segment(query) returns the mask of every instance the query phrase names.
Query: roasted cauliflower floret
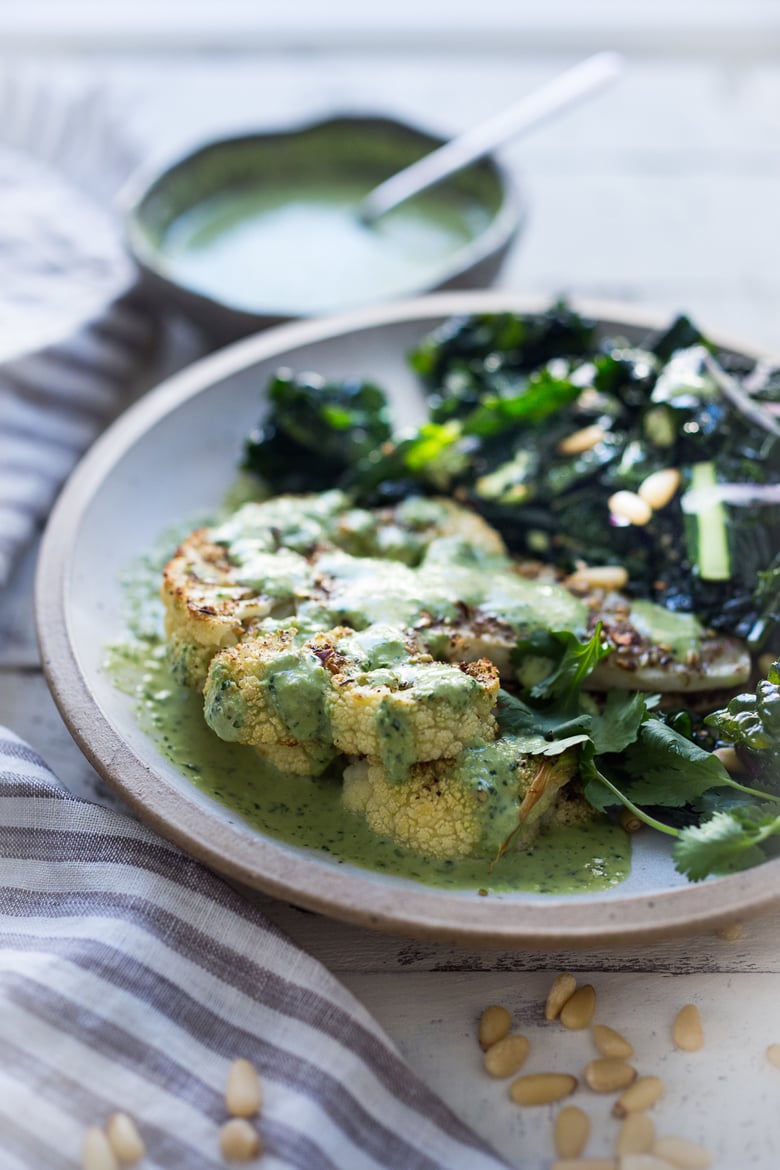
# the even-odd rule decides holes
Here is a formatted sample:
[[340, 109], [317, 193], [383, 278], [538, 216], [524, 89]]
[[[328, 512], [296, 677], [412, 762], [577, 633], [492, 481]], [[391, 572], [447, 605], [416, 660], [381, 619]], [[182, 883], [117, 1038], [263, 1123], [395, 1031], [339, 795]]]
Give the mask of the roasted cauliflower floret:
[[511, 736], [463, 750], [455, 760], [440, 760], [414, 765], [405, 783], [392, 783], [378, 760], [364, 760], [349, 765], [344, 772], [343, 802], [346, 809], [364, 817], [371, 830], [424, 857], [444, 859], [475, 857], [495, 858], [505, 847], [522, 848], [530, 843], [542, 822], [552, 813], [559, 792], [576, 773], [576, 754], [567, 751], [556, 757], [530, 756], [522, 752], [521, 742]]
[[[501, 537], [479, 517], [447, 499], [409, 499], [394, 507], [371, 510], [351, 507], [348, 497], [338, 490], [314, 495], [282, 496], [260, 503], [248, 502], [220, 525], [199, 529], [184, 541], [164, 569], [162, 595], [166, 609], [166, 635], [172, 646], [171, 661], [177, 678], [187, 686], [202, 687], [211, 655], [239, 642], [268, 617], [280, 618], [293, 615], [314, 594], [316, 606], [327, 605], [327, 592], [314, 585], [328, 575], [318, 561], [329, 553], [335, 553], [342, 566], [353, 567], [367, 557], [366, 569], [398, 561], [397, 568], [418, 565], [430, 545], [438, 539], [458, 537], [491, 554], [503, 552]], [[408, 589], [418, 593], [416, 577], [411, 569]], [[339, 619], [336, 608], [324, 626], [336, 625]], [[413, 618], [420, 605], [412, 605], [408, 611]], [[368, 615], [361, 625], [376, 619]]]
[[204, 716], [210, 728], [222, 739], [250, 745], [282, 771], [317, 775], [337, 755], [331, 740], [325, 699], [330, 685], [330, 677], [315, 654], [301, 643], [301, 636], [296, 630], [279, 630], [264, 633], [216, 655], [209, 669], [204, 692]]
[[328, 707], [333, 742], [340, 751], [352, 755], [374, 756], [380, 759], [390, 781], [403, 780], [414, 762], [453, 757], [475, 739], [493, 739], [497, 727], [492, 712], [498, 697], [499, 681], [498, 671], [486, 660], [464, 666], [435, 662], [413, 638], [392, 627], [375, 625], [360, 633], [340, 629], [316, 636], [310, 644], [332, 673]]
[[270, 614], [292, 609], [294, 599], [307, 595], [314, 578], [313, 569], [302, 556], [287, 549], [269, 551], [249, 547], [246, 541], [230, 550], [216, 541], [218, 530], [199, 529], [183, 542], [164, 570], [162, 592], [166, 613], [166, 636], [172, 647], [171, 663], [177, 678], [190, 686], [201, 686], [211, 656], [219, 650], [236, 644], [255, 626]]
[[294, 629], [264, 631], [214, 656], [203, 693], [206, 723], [222, 738], [252, 745], [281, 769], [298, 772], [320, 771], [337, 752], [378, 756], [391, 780], [403, 780], [413, 762], [454, 756], [475, 738], [493, 738], [496, 724], [491, 712], [498, 696], [498, 673], [487, 661], [462, 668], [433, 661], [413, 639], [394, 627], [374, 626], [359, 634], [345, 627], [309, 636]]

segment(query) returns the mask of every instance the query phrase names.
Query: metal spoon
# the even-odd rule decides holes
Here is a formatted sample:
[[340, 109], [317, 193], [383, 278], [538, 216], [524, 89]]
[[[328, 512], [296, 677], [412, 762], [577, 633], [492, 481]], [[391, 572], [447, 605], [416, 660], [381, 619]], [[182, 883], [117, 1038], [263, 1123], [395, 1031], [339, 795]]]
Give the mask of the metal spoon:
[[359, 203], [358, 214], [362, 222], [369, 225], [395, 207], [484, 156], [500, 144], [530, 129], [616, 78], [622, 68], [622, 58], [614, 52], [601, 52], [588, 58], [502, 112], [448, 142], [378, 185]]

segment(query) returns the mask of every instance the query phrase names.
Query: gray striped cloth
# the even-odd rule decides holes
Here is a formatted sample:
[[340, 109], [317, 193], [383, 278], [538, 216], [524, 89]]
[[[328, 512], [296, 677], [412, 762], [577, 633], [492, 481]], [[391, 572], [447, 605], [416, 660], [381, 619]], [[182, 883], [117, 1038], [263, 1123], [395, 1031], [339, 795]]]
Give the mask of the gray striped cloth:
[[318, 963], [299, 950], [219, 878], [129, 817], [71, 797], [35, 752], [13, 734], [0, 727], [0, 1166], [5, 1170], [76, 1170], [87, 1125], [102, 1125], [115, 1109], [133, 1116], [147, 1145], [144, 1170], [211, 1170], [224, 1166], [218, 1151], [218, 1132], [226, 1117], [223, 1095], [228, 1068], [238, 1056], [252, 1060], [262, 1077], [265, 1104], [258, 1125], [266, 1150], [256, 1164], [264, 1170], [507, 1170], [505, 1166], [411, 1072], [366, 1010]]
[[122, 249], [108, 203], [137, 159], [103, 89], [66, 93], [39, 79], [4, 78], [0, 87], [0, 441], [0, 587], [7, 581], [15, 560], [45, 518], [62, 483], [82, 452], [126, 403], [128, 391], [152, 350], [154, 332], [149, 310], [133, 298], [134, 272]]

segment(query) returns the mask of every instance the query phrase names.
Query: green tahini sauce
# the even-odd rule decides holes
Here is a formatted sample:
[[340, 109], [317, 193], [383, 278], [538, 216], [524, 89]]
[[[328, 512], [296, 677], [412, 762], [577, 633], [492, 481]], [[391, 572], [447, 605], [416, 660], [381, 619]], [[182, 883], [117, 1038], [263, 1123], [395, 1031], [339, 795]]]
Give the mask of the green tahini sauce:
[[[342, 807], [340, 770], [336, 766], [316, 778], [282, 774], [262, 760], [252, 748], [218, 738], [205, 724], [202, 696], [178, 684], [171, 673], [161, 635], [162, 609], [158, 594], [160, 571], [167, 554], [138, 566], [125, 582], [128, 640], [110, 651], [106, 667], [117, 686], [136, 697], [139, 725], [174, 766], [201, 791], [225, 804], [264, 834], [297, 846], [318, 850], [334, 859], [411, 879], [433, 886], [561, 894], [586, 893], [615, 886], [627, 877], [630, 867], [630, 838], [619, 826], [603, 821], [542, 831], [529, 850], [507, 853], [490, 873], [489, 859], [446, 861], [424, 859], [371, 832], [362, 820]], [[403, 648], [382, 637], [373, 646], [370, 634], [355, 635], [374, 669], [394, 663]], [[180, 533], [166, 547], [176, 547]]]
[[270, 311], [295, 315], [317, 314], [415, 291], [433, 282], [451, 256], [486, 228], [490, 214], [478, 203], [454, 202], [433, 191], [409, 201], [370, 227], [360, 223], [356, 208], [369, 187], [353, 180], [331, 180], [317, 184], [239, 186], [208, 197], [177, 217], [167, 229], [158, 248], [168, 269], [192, 288], [247, 311]]

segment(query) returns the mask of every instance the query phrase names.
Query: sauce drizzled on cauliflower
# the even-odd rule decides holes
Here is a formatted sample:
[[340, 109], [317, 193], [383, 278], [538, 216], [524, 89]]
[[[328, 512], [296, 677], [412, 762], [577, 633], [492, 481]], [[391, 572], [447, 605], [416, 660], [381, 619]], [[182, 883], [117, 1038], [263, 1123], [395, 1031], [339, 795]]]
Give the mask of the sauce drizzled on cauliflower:
[[[568, 630], [585, 637], [599, 611], [618, 615], [624, 649], [610, 666], [609, 685], [642, 689], [642, 654], [652, 669], [652, 688], [674, 690], [742, 682], [750, 659], [732, 639], [714, 643], [696, 624], [651, 655], [654, 606], [645, 603], [632, 624], [631, 602], [620, 595], [571, 589], [548, 567], [511, 561], [498, 534], [482, 519], [448, 499], [411, 499], [393, 508], [355, 509], [343, 493], [333, 491], [311, 496], [281, 496], [267, 502], [246, 504], [219, 526], [193, 532], [165, 568], [163, 583], [169, 658], [176, 679], [203, 693], [205, 722], [221, 739], [250, 745], [283, 772], [316, 775], [342, 757], [344, 808], [364, 818], [371, 829], [426, 857], [494, 856], [508, 845], [524, 848], [543, 822], [555, 816], [591, 815], [570, 784], [576, 773], [576, 754], [566, 750], [552, 760], [524, 754], [519, 741], [498, 734], [494, 713], [501, 677], [514, 680], [525, 668], [511, 657], [518, 642], [540, 631]], [[529, 656], [525, 672], [539, 670], [539, 663]]]

